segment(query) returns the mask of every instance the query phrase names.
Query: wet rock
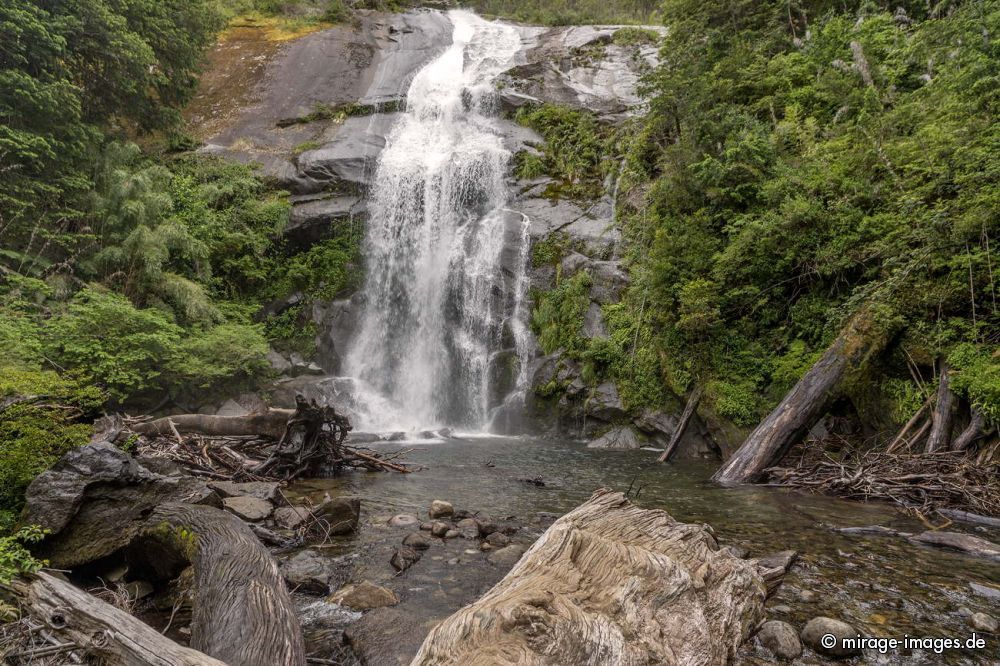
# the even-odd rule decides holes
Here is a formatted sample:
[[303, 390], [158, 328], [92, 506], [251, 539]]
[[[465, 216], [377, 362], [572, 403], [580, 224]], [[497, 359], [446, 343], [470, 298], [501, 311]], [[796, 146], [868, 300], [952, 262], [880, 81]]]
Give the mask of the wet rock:
[[797, 595], [800, 600], [805, 603], [811, 603], [815, 601], [817, 597], [817, 595], [814, 591], [810, 590], [801, 589], [797, 591]]
[[238, 517], [249, 522], [258, 522], [268, 517], [272, 513], [273, 507], [269, 502], [253, 497], [243, 496], [225, 498], [223, 501], [224, 508]]
[[431, 543], [428, 537], [421, 532], [413, 532], [405, 537], [402, 541], [403, 545], [417, 550], [425, 550], [430, 547]]
[[603, 313], [600, 304], [596, 302], [591, 302], [584, 316], [582, 332], [583, 337], [589, 339], [609, 337], [608, 330], [604, 320]]
[[448, 529], [443, 536], [443, 538], [448, 539], [453, 539], [458, 537], [462, 534], [459, 530], [455, 529]]
[[605, 382], [595, 388], [586, 403], [586, 413], [594, 418], [605, 421], [612, 421], [623, 418], [626, 414], [620, 399], [618, 391], [613, 382]]
[[657, 435], [668, 438], [672, 435], [676, 428], [677, 422], [677, 418], [662, 411], [646, 409], [641, 415], [633, 420], [633, 424], [641, 431], [649, 435]]
[[433, 528], [433, 523], [429, 522], [422, 522], [419, 529], [423, 531], [431, 531]]
[[255, 482], [237, 483], [226, 481], [209, 482], [209, 487], [213, 489], [225, 498], [234, 497], [252, 497], [270, 502], [277, 502], [279, 499], [279, 484], [270, 482]]
[[451, 529], [451, 524], [441, 521], [436, 521], [432, 523], [430, 531], [433, 536], [441, 538], [445, 537], [446, 533]]
[[334, 572], [334, 562], [312, 550], [305, 550], [298, 553], [281, 565], [281, 573], [292, 589], [311, 594], [328, 594], [329, 581]]
[[351, 533], [356, 531], [360, 515], [360, 499], [353, 497], [325, 498], [320, 504], [313, 509], [313, 515], [320, 521], [324, 531], [332, 535], [339, 535]]
[[622, 427], [618, 428], [614, 428], [598, 438], [593, 440], [587, 444], [587, 448], [616, 449], [637, 449], [642, 447], [642, 443], [632, 428], [628, 427]]
[[969, 585], [970, 589], [977, 595], [996, 600], [1000, 600], [1000, 588], [990, 585], [986, 585], [974, 582], [970, 582]]
[[451, 517], [453, 521], [460, 521], [465, 519], [474, 517], [470, 511], [462, 509], [456, 509]]
[[419, 524], [419, 520], [416, 516], [409, 514], [398, 514], [390, 519], [388, 525], [395, 527], [412, 527]]
[[[340, 372], [343, 359], [353, 338], [360, 319], [359, 311], [361, 306], [359, 297], [355, 297], [330, 301], [314, 301], [312, 309], [312, 318], [318, 332], [316, 338], [317, 359], [322, 366], [334, 374]], [[338, 409], [345, 403], [351, 403], [343, 397], [344, 391], [336, 391], [340, 394], [337, 401]]]
[[487, 536], [498, 530], [498, 526], [490, 516], [477, 516], [475, 519], [481, 536]]
[[307, 507], [296, 506], [298, 507], [281, 507], [274, 510], [273, 519], [276, 526], [283, 529], [296, 530], [311, 518], [311, 513]]
[[792, 609], [789, 605], [779, 604], [770, 608], [771, 611], [778, 614], [787, 615], [791, 613]]
[[463, 538], [470, 539], [474, 539], [479, 537], [479, 527], [474, 518], [465, 518], [458, 521], [456, 525], [456, 528], [460, 533]]
[[421, 553], [413, 548], [405, 546], [396, 550], [391, 558], [390, 563], [393, 568], [400, 572], [407, 570], [421, 558]]
[[348, 225], [357, 219], [362, 219], [366, 212], [363, 199], [352, 196], [335, 196], [328, 198], [316, 198], [309, 197], [302, 201], [293, 200], [293, 205], [288, 224], [282, 230], [291, 247], [305, 249], [335, 234], [339, 226]]
[[514, 544], [499, 549], [489, 554], [487, 558], [490, 563], [499, 566], [514, 566], [525, 552], [525, 547]]
[[429, 517], [433, 519], [442, 517], [451, 516], [454, 512], [454, 508], [452, 504], [448, 502], [440, 500], [433, 500], [429, 510]]
[[620, 301], [622, 293], [629, 283], [628, 274], [621, 268], [621, 264], [616, 261], [599, 261], [592, 264], [591, 273], [593, 280], [591, 291], [591, 299], [600, 305], [616, 303]]
[[486, 542], [492, 547], [497, 548], [503, 548], [510, 545], [510, 538], [501, 532], [493, 532], [486, 538]]
[[[843, 647], [843, 638], [854, 638], [859, 634], [850, 624], [833, 618], [819, 616], [810, 620], [803, 629], [801, 633], [802, 642], [816, 652], [821, 655], [839, 658], [851, 656], [859, 653], [859, 650]], [[832, 635], [836, 638], [835, 644], [829, 648], [822, 644], [823, 636]]]
[[494, 547], [489, 543], [487, 541], [483, 541], [480, 545], [480, 550], [483, 551], [488, 551], [493, 550]]
[[997, 619], [983, 612], [976, 612], [971, 615], [967, 621], [970, 627], [977, 631], [993, 634], [996, 634], [1000, 628], [1000, 624]]
[[757, 560], [760, 568], [765, 569], [780, 569], [787, 572], [797, 557], [798, 553], [793, 550], [786, 550], [764, 556]]
[[357, 611], [362, 611], [396, 605], [400, 601], [395, 593], [387, 588], [376, 585], [368, 581], [364, 581], [360, 583], [345, 586], [329, 597], [328, 602], [338, 604]]
[[910, 540], [915, 542], [944, 548], [957, 550], [971, 555], [996, 561], [1000, 561], [1000, 545], [986, 539], [962, 533], [938, 531], [926, 531], [910, 538]]
[[796, 630], [788, 623], [776, 620], [771, 620], [764, 623], [758, 633], [757, 638], [762, 646], [779, 659], [790, 661], [800, 656], [802, 652], [802, 644]]

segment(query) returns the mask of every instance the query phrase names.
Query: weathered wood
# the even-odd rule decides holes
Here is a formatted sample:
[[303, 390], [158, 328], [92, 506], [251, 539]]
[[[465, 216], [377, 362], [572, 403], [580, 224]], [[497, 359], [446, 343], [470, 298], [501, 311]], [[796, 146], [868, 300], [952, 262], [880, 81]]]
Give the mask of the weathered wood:
[[793, 443], [803, 436], [839, 394], [841, 381], [849, 371], [860, 368], [870, 356], [881, 351], [887, 340], [887, 333], [865, 309], [852, 318], [822, 356], [785, 396], [781, 402], [752, 432], [737, 451], [713, 476], [713, 480], [727, 486], [758, 481], [766, 469], [775, 465]]
[[986, 434], [985, 429], [985, 419], [981, 410], [974, 407], [971, 410], [971, 419], [969, 424], [958, 437], [951, 442], [951, 449], [955, 451], [964, 451], [970, 447], [975, 440]]
[[268, 475], [289, 480], [303, 476], [320, 476], [323, 466], [343, 461], [342, 443], [352, 428], [348, 419], [331, 406], [320, 406], [314, 401], [308, 401], [300, 394], [296, 398], [296, 410], [288, 419], [283, 433], [274, 452], [254, 470], [256, 474]]
[[922, 416], [933, 400], [933, 395], [929, 395], [921, 406], [907, 422], [899, 432], [889, 444], [886, 450], [890, 453], [894, 452], [907, 441], [906, 437], [909, 432]]
[[657, 460], [658, 463], [664, 463], [670, 459], [677, 447], [702, 397], [703, 389], [699, 384], [693, 390], [688, 399], [677, 426], [668, 443]]
[[949, 449], [952, 420], [952, 409], [954, 402], [954, 395], [950, 387], [949, 370], [947, 360], [941, 359], [939, 366], [939, 381], [936, 404], [932, 412], [932, 427], [926, 443], [926, 452], [931, 453]]
[[410, 666], [485, 665], [599, 664], [609, 666], [660, 664], [725, 664], [734, 660], [740, 645], [762, 618], [766, 589], [755, 564], [720, 549], [705, 526], [679, 523], [662, 510], [645, 510], [631, 504], [622, 493], [600, 490], [587, 502], [555, 522], [497, 585], [475, 602], [452, 615], [431, 631]]
[[7, 586], [21, 605], [35, 617], [44, 622], [52, 633], [84, 649], [110, 666], [126, 665], [163, 666], [227, 666], [223, 662], [195, 650], [181, 646], [156, 631], [136, 618], [54, 576], [42, 572], [16, 579]]
[[262, 412], [257, 412], [241, 416], [224, 416], [193, 414], [184, 414], [161, 418], [132, 426], [132, 430], [140, 434], [154, 434], [172, 436], [175, 428], [178, 432], [189, 433], [198, 433], [208, 436], [219, 437], [245, 435], [262, 435], [278, 439], [284, 434], [287, 423], [295, 410], [272, 408]]
[[305, 653], [301, 632], [292, 601], [276, 562], [247, 526], [230, 514], [212, 507], [173, 503], [158, 507], [149, 518], [146, 534], [162, 537], [167, 529], [175, 535], [191, 534], [190, 543], [184, 545], [195, 571], [194, 601], [191, 628], [191, 646], [233, 666], [305, 666]]
[[971, 524], [982, 525], [1000, 529], [1000, 518], [985, 516], [967, 511], [948, 509], [938, 509], [938, 513], [947, 518], [957, 521]]

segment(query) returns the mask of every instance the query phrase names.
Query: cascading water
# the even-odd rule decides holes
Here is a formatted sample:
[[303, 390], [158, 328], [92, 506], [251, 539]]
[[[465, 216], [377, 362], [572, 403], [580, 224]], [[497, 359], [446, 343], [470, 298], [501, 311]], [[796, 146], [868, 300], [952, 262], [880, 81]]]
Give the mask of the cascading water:
[[344, 370], [377, 395], [371, 395], [360, 427], [373, 430], [412, 430], [447, 425], [479, 430], [486, 426], [490, 402], [491, 363], [507, 337], [520, 347], [524, 333], [521, 323], [527, 243], [526, 234], [517, 233], [519, 265], [512, 279], [501, 270], [510, 215], [502, 209], [508, 195], [505, 182], [510, 157], [496, 119], [495, 78], [513, 62], [521, 47], [520, 35], [513, 26], [488, 22], [467, 11], [450, 11], [454, 43], [415, 76], [408, 91], [406, 112], [390, 133], [376, 168], [369, 204], [370, 219], [365, 247], [365, 310]]

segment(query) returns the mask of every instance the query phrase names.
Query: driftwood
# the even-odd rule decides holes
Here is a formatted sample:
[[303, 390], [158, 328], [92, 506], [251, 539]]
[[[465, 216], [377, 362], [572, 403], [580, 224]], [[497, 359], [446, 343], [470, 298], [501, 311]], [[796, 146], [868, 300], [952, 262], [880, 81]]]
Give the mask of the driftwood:
[[971, 419], [969, 424], [957, 438], [951, 442], [951, 449], [954, 451], [965, 451], [978, 439], [987, 433], [985, 418], [981, 410], [971, 407]]
[[863, 310], [849, 322], [822, 356], [796, 384], [780, 403], [753, 431], [738, 450], [713, 476], [713, 480], [725, 485], [748, 483], [759, 480], [767, 468], [776, 464], [792, 445], [813, 425], [839, 393], [841, 381], [850, 371], [861, 367], [868, 358], [882, 349], [887, 341], [887, 334], [872, 318], [871, 313]]
[[650, 664], [721, 664], [733, 661], [741, 643], [763, 618], [765, 586], [754, 564], [720, 549], [705, 526], [678, 523], [662, 510], [644, 510], [631, 504], [622, 493], [600, 490], [587, 502], [555, 522], [497, 585], [475, 602], [452, 615], [431, 631], [410, 666], [455, 665], [602, 664], [607, 666]]
[[147, 666], [227, 666], [223, 662], [195, 650], [178, 645], [133, 616], [47, 573], [42, 572], [13, 580], [7, 588], [30, 614], [45, 623], [47, 630], [71, 644], [79, 646], [111, 666], [130, 666], [140, 664]]
[[950, 388], [949, 369], [946, 361], [942, 359], [939, 364], [939, 381], [936, 404], [932, 412], [932, 427], [926, 445], [926, 452], [931, 453], [949, 449], [952, 420], [952, 409], [954, 401], [954, 395]]
[[657, 460], [658, 463], [663, 463], [668, 461], [676, 449], [700, 401], [703, 391], [702, 387], [698, 385], [693, 390], [688, 399], [676, 428], [667, 445]]
[[263, 412], [257, 412], [242, 416], [222, 416], [195, 414], [185, 414], [166, 417], [130, 426], [133, 431], [140, 434], [173, 436], [175, 432], [180, 433], [196, 433], [211, 437], [220, 437], [246, 435], [263, 435], [277, 440], [284, 434], [287, 423], [296, 410], [270, 408]]

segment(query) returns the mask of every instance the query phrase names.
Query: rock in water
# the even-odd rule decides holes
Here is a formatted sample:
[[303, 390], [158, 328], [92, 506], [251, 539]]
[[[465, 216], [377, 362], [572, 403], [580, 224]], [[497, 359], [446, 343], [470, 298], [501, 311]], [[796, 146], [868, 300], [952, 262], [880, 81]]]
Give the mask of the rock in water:
[[311, 513], [320, 521], [325, 522], [324, 531], [329, 528], [329, 535], [335, 535], [349, 534], [356, 531], [360, 515], [360, 499], [351, 497], [325, 498]]
[[409, 514], [399, 514], [392, 517], [389, 521], [389, 525], [395, 527], [411, 527], [419, 524], [419, 520], [416, 516]]
[[598, 438], [588, 443], [587, 448], [620, 449], [637, 449], [642, 447], [642, 443], [633, 429], [629, 427], [621, 427], [619, 428], [614, 428]]
[[436, 521], [431, 524], [430, 530], [432, 535], [436, 537], [443, 538], [451, 528], [450, 524], [446, 523], [442, 521]]
[[235, 497], [227, 497], [223, 501], [224, 508], [243, 520], [251, 522], [258, 522], [268, 517], [271, 513], [273, 509], [272, 505], [267, 501], [253, 497], [247, 496], [239, 496]]
[[339, 604], [357, 611], [367, 610], [395, 605], [400, 602], [395, 593], [384, 587], [376, 585], [368, 581], [364, 581], [355, 585], [348, 585], [339, 590], [328, 598], [327, 602]]
[[[821, 655], [838, 658], [846, 657], [858, 654], [860, 650], [844, 647], [843, 638], [856, 638], [859, 634], [851, 625], [837, 619], [820, 616], [809, 621], [803, 629], [801, 635], [802, 642]], [[826, 647], [823, 643], [823, 637], [831, 634], [836, 639], [832, 647]]]
[[406, 546], [396, 550], [391, 559], [390, 563], [397, 571], [402, 572], [406, 570], [418, 561], [421, 557], [421, 553], [413, 548]]
[[427, 536], [422, 532], [415, 532], [406, 536], [402, 541], [403, 545], [418, 550], [425, 550], [429, 548], [431, 544]]
[[487, 558], [490, 563], [500, 566], [512, 566], [519, 561], [525, 551], [524, 547], [517, 545], [507, 545], [491, 553]]
[[489, 545], [495, 548], [503, 548], [509, 545], [510, 541], [509, 537], [501, 532], [494, 532], [487, 536], [486, 541]]
[[329, 590], [329, 581], [334, 572], [334, 565], [332, 561], [311, 550], [304, 550], [282, 564], [281, 571], [290, 587], [299, 591], [315, 594], [326, 594]]
[[237, 483], [226, 481], [209, 482], [209, 486], [217, 492], [223, 497], [239, 497], [243, 496], [252, 497], [270, 502], [277, 502], [279, 498], [279, 484], [272, 482], [255, 482]]
[[997, 633], [1000, 628], [1000, 624], [994, 617], [982, 612], [978, 612], [971, 615], [968, 619], [968, 624], [976, 631], [993, 634]]
[[463, 538], [470, 539], [475, 539], [479, 537], [479, 527], [474, 518], [466, 518], [461, 520], [456, 524], [456, 528], [460, 533]]
[[453, 505], [451, 503], [440, 500], [434, 500], [431, 504], [429, 512], [429, 517], [433, 519], [438, 518], [445, 517], [453, 515], [454, 511]]
[[[679, 523], [661, 510], [644, 510], [632, 505], [623, 494], [601, 489], [586, 503], [556, 521], [493, 589], [431, 630], [411, 666], [549, 664], [720, 664], [734, 662], [739, 647], [763, 616], [765, 585], [753, 563], [720, 551], [705, 526]], [[553, 646], [558, 646], [558, 659], [553, 659]]]
[[305, 523], [311, 517], [311, 513], [307, 507], [295, 506], [297, 507], [281, 507], [275, 510], [273, 516], [274, 523], [280, 528], [293, 530], [297, 529]]
[[789, 661], [799, 657], [802, 652], [802, 645], [797, 632], [790, 624], [775, 619], [764, 623], [757, 635], [758, 639], [763, 647], [770, 651], [777, 658]]

